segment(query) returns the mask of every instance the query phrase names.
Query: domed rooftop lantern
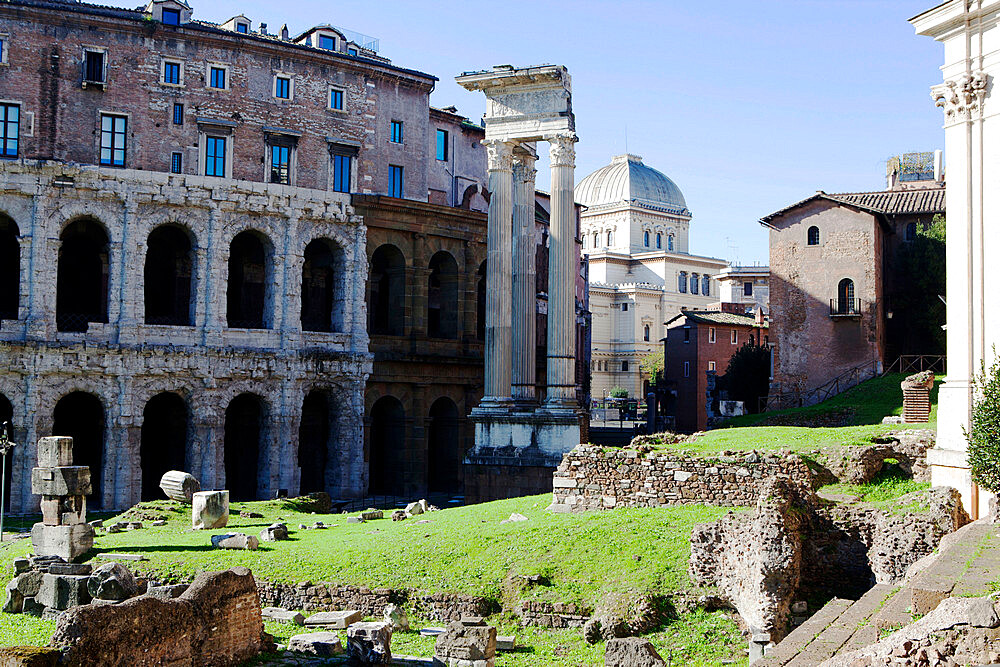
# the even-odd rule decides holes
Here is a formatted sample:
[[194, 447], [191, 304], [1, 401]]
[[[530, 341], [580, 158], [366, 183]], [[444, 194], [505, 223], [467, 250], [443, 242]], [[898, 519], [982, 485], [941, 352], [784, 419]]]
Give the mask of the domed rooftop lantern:
[[643, 205], [677, 215], [691, 217], [684, 196], [677, 185], [663, 173], [644, 164], [641, 157], [633, 154], [613, 156], [611, 163], [593, 172], [578, 183], [575, 189], [576, 201], [591, 208], [618, 206], [625, 204]]

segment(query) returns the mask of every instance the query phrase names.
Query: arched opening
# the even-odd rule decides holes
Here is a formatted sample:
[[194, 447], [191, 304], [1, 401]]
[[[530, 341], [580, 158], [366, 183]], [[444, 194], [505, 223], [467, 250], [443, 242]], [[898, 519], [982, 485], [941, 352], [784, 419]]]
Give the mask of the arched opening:
[[108, 322], [108, 314], [109, 238], [103, 227], [92, 219], [81, 219], [70, 224], [62, 231], [57, 272], [57, 290], [56, 307], [57, 327], [58, 331], [86, 332], [89, 322]]
[[433, 403], [430, 410], [430, 423], [428, 431], [428, 490], [432, 492], [459, 493], [462, 489], [461, 465], [464, 452], [461, 443], [459, 427], [459, 415], [457, 407], [451, 399], [443, 396]]
[[[14, 456], [19, 455], [19, 450], [24, 452], [24, 447], [19, 447], [7, 453], [4, 462], [6, 478], [6, 485], [2, 502], [5, 511], [9, 510], [11, 493], [12, 481], [13, 462]], [[0, 429], [5, 422], [10, 424], [8, 434], [12, 441], [15, 437], [13, 418], [13, 406], [7, 397], [0, 393]]]
[[18, 316], [20, 289], [20, 256], [19, 233], [17, 225], [9, 218], [5, 216], [0, 216], [0, 319], [16, 320]]
[[644, 324], [643, 335], [643, 339], [646, 343], [650, 341], [650, 327], [647, 323], [645, 326]]
[[326, 473], [328, 462], [328, 448], [331, 432], [330, 404], [326, 392], [317, 390], [309, 393], [304, 399], [299, 434], [298, 462], [301, 470], [300, 485], [300, 494], [304, 495], [313, 492], [326, 491]]
[[807, 233], [807, 244], [811, 246], [819, 245], [820, 236], [820, 232], [818, 226], [809, 226]]
[[373, 405], [370, 416], [370, 428], [369, 483], [370, 493], [374, 495], [402, 495], [406, 492], [404, 485], [407, 469], [412, 462], [408, 460], [406, 444], [405, 411], [399, 400], [391, 396], [383, 396]]
[[338, 280], [342, 279], [343, 274], [342, 255], [338, 246], [328, 239], [316, 239], [309, 243], [305, 249], [302, 279], [302, 296], [301, 323], [304, 331], [330, 332], [343, 330], [343, 296], [338, 288]]
[[270, 327], [266, 314], [266, 307], [268, 299], [267, 283], [269, 270], [267, 249], [264, 241], [258, 233], [244, 230], [231, 241], [228, 266], [229, 272], [227, 290], [227, 323], [230, 328], [243, 328], [260, 329]]
[[191, 326], [192, 269], [194, 262], [191, 240], [186, 232], [175, 225], [163, 225], [153, 230], [148, 239], [144, 275], [145, 324], [153, 324]]
[[650, 235], [648, 231], [644, 231], [643, 234], [643, 241], [644, 247], [649, 247], [650, 243]]
[[486, 316], [486, 263], [484, 260], [477, 271], [477, 281], [476, 285], [477, 295], [477, 321], [476, 336], [478, 340], [485, 340]]
[[183, 397], [171, 392], [163, 392], [151, 398], [144, 407], [141, 433], [140, 456], [142, 475], [141, 500], [163, 499], [163, 493], [158, 486], [164, 473], [173, 470], [186, 470], [186, 461], [185, 457], [188, 432], [188, 410]]
[[613, 245], [613, 232], [608, 230], [607, 235], [607, 241], [606, 245], [610, 247], [611, 246]]
[[851, 314], [859, 312], [858, 305], [855, 301], [855, 293], [854, 284], [852, 280], [845, 278], [838, 285], [838, 301], [837, 312], [840, 314]]
[[656, 249], [662, 249], [662, 234], [657, 232], [656, 237]]
[[427, 332], [429, 337], [435, 338], [454, 339], [458, 337], [458, 265], [453, 256], [445, 251], [439, 251], [432, 257], [429, 265], [430, 273], [428, 280], [427, 313]]
[[379, 247], [372, 255], [369, 283], [370, 292], [369, 309], [369, 330], [371, 334], [403, 335], [405, 323], [405, 260], [401, 251], [393, 245], [387, 244]]
[[102, 505], [102, 474], [105, 432], [105, 411], [101, 400], [93, 394], [78, 391], [68, 394], [59, 400], [54, 409], [52, 435], [73, 437], [73, 463], [77, 466], [86, 466], [90, 468], [92, 492], [87, 499], [88, 508], [99, 509]]
[[262, 399], [255, 394], [245, 393], [234, 398], [226, 409], [224, 429], [224, 461], [227, 487], [232, 501], [249, 501], [258, 499], [258, 486], [260, 451], [263, 444], [265, 411]]
[[668, 239], [668, 250], [673, 252], [674, 248], [674, 236], [669, 234]]

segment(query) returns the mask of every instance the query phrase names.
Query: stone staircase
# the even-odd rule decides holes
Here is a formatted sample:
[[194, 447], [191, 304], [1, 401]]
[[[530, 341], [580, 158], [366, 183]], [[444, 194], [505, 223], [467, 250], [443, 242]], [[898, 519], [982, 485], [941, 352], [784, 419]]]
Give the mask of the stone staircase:
[[975, 597], [987, 595], [992, 592], [991, 583], [1000, 578], [1000, 526], [985, 519], [968, 525], [943, 539], [939, 552], [915, 565], [907, 582], [900, 586], [877, 584], [857, 601], [833, 599], [775, 646], [762, 658], [752, 663], [754, 667], [814, 667], [837, 654], [851, 652], [877, 642], [880, 637], [912, 622], [915, 616], [922, 616], [933, 610], [948, 596]]

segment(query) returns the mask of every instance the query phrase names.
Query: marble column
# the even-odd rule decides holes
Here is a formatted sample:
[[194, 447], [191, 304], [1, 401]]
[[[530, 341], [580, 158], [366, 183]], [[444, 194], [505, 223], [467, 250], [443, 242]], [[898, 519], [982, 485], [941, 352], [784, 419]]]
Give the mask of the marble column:
[[488, 211], [485, 355], [485, 378], [484, 395], [479, 409], [506, 409], [511, 404], [511, 314], [513, 179], [512, 171], [513, 143], [497, 140], [488, 140], [483, 142], [487, 148], [490, 198]]
[[524, 149], [519, 149], [514, 155], [513, 176], [514, 187], [513, 226], [514, 240], [513, 244], [512, 367], [512, 388], [516, 408], [532, 410], [536, 403], [536, 315], [535, 208], [534, 193], [536, 172], [534, 168], [536, 156]]
[[549, 269], [547, 360], [547, 389], [545, 409], [551, 412], [573, 412], [577, 409], [575, 376], [576, 344], [575, 307], [576, 285], [579, 257], [575, 242], [576, 222], [574, 198], [575, 133], [564, 133], [545, 138], [550, 142], [551, 191]]

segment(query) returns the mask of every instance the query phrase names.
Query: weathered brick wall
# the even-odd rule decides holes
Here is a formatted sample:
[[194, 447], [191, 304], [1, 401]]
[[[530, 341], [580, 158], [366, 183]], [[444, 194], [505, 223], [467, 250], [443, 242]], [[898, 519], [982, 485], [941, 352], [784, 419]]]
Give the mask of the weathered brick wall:
[[553, 476], [553, 510], [566, 512], [629, 507], [652, 507], [687, 504], [701, 504], [723, 506], [750, 506], [757, 502], [760, 488], [767, 479], [783, 474], [804, 485], [810, 485], [811, 473], [804, 461], [798, 456], [751, 452], [730, 456], [712, 456], [696, 457], [670, 452], [643, 453], [629, 449], [604, 451], [600, 447], [581, 445], [566, 455]]
[[[45, 163], [3, 162], [0, 166], [0, 211], [18, 226], [21, 259], [19, 317], [0, 324], [0, 341], [6, 373], [0, 377], [0, 393], [11, 401], [16, 441], [27, 444], [52, 433], [54, 408], [59, 399], [76, 390], [96, 395], [104, 407], [104, 440], [100, 460], [76, 461], [99, 470], [102, 482], [98, 497], [105, 508], [127, 507], [139, 500], [142, 476], [140, 447], [144, 408], [151, 397], [171, 391], [185, 399], [189, 417], [184, 463], [206, 488], [226, 488], [224, 438], [226, 406], [241, 393], [256, 393], [267, 407], [260, 446], [258, 494], [265, 497], [284, 487], [294, 495], [299, 487], [298, 440], [304, 395], [315, 389], [327, 392], [338, 411], [331, 430], [326, 489], [335, 496], [359, 495], [367, 487], [361, 424], [365, 378], [371, 372], [364, 289], [367, 274], [366, 229], [349, 205], [348, 195], [235, 180], [219, 183], [201, 177]], [[85, 333], [58, 331], [56, 316], [57, 273], [61, 231], [73, 221], [84, 217], [99, 222], [109, 235], [108, 323], [91, 323]], [[165, 223], [181, 227], [190, 235], [193, 255], [192, 327], [144, 324], [144, 271], [148, 234]], [[237, 233], [251, 229], [265, 237], [271, 246], [267, 310], [268, 329], [235, 329], [227, 326], [226, 297], [230, 243]], [[344, 254], [343, 271], [336, 291], [343, 313], [341, 332], [304, 332], [301, 326], [301, 285], [305, 247], [316, 238], [326, 238]], [[13, 450], [11, 507], [14, 512], [37, 511], [39, 501], [30, 494], [30, 470], [34, 464], [35, 446], [23, 446]], [[72, 178], [70, 186], [54, 186], [56, 178]]]
[[238, 567], [227, 571], [199, 575], [186, 592], [176, 599], [165, 600], [142, 596], [114, 605], [82, 605], [60, 615], [51, 645], [63, 649], [62, 663], [78, 667], [140, 665], [180, 665], [203, 666], [239, 664], [256, 656], [264, 648], [261, 606], [253, 576], [247, 568]]
[[[405, 197], [427, 201], [427, 169], [428, 98], [434, 77], [380, 62], [307, 47], [255, 34], [241, 34], [200, 25], [168, 26], [146, 19], [143, 13], [129, 10], [98, 10], [89, 5], [60, 2], [13, 2], [0, 5], [0, 32], [7, 33], [8, 62], [0, 67], [0, 87], [4, 99], [21, 103], [23, 112], [35, 114], [34, 136], [22, 136], [21, 153], [30, 158], [54, 158], [85, 164], [97, 164], [101, 112], [128, 114], [126, 167], [168, 172], [172, 152], [182, 152], [185, 174], [199, 173], [199, 127], [196, 117], [233, 123], [232, 177], [259, 182], [266, 180], [264, 126], [298, 133], [293, 185], [327, 190], [331, 185], [331, 161], [327, 137], [360, 146], [354, 192], [387, 192], [389, 164], [404, 166]], [[107, 86], [103, 89], [82, 86], [84, 46], [107, 49]], [[162, 58], [180, 59], [183, 69], [181, 86], [161, 84]], [[207, 87], [209, 62], [229, 66], [229, 89], [218, 90]], [[273, 98], [273, 76], [279, 72], [293, 77], [293, 97], [289, 101]], [[344, 111], [328, 110], [330, 85], [344, 89]], [[404, 122], [404, 143], [389, 141], [391, 119]], [[184, 124], [172, 123], [173, 103], [185, 104]]]

